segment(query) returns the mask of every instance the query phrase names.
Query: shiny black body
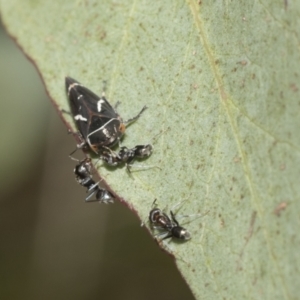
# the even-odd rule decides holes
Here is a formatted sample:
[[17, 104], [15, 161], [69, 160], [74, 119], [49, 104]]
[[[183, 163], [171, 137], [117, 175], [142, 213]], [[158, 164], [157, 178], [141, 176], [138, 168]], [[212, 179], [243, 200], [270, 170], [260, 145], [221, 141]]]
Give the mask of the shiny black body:
[[120, 141], [125, 131], [125, 125], [135, 121], [146, 108], [145, 106], [138, 115], [131, 119], [124, 122], [118, 113], [110, 104], [104, 96], [104, 95], [100, 97], [84, 86], [72, 78], [66, 76], [65, 83], [72, 114], [80, 134], [83, 143], [77, 147], [82, 148], [84, 147], [89, 148], [97, 154], [102, 152], [106, 148], [111, 148]]
[[122, 119], [110, 104], [104, 96], [100, 97], [84, 86], [75, 80], [69, 77], [66, 77], [66, 88], [71, 108], [72, 114], [77, 125], [77, 127], [83, 139], [88, 145], [90, 149], [97, 153], [103, 147], [111, 147], [120, 139], [125, 131], [125, 126]]
[[120, 149], [118, 153], [110, 150], [110, 149], [103, 151], [101, 157], [108, 165], [113, 166], [117, 166], [123, 163], [125, 163], [129, 172], [129, 169], [131, 165], [136, 158], [140, 158], [140, 159], [149, 157], [151, 155], [153, 147], [149, 144], [146, 145], [138, 145], [133, 148], [130, 149], [124, 146], [120, 148]]
[[[114, 203], [113, 199], [114, 199], [113, 195], [108, 191], [104, 189], [101, 189], [98, 184], [92, 179], [90, 171], [91, 171], [91, 161], [88, 157], [78, 163], [75, 167], [74, 170], [75, 177], [77, 182], [84, 187], [88, 188], [87, 189], [88, 196], [86, 197], [85, 201], [90, 202], [95, 202], [95, 201], [103, 203]], [[94, 195], [96, 199], [91, 199]]]
[[162, 231], [158, 234], [159, 236], [163, 235], [165, 236], [161, 239], [163, 240], [167, 238], [174, 238], [182, 240], [188, 240], [191, 238], [190, 234], [185, 228], [181, 227], [175, 217], [174, 213], [170, 210], [171, 219], [166, 213], [162, 212], [159, 208], [154, 208], [150, 211], [149, 216], [149, 221], [152, 228]]

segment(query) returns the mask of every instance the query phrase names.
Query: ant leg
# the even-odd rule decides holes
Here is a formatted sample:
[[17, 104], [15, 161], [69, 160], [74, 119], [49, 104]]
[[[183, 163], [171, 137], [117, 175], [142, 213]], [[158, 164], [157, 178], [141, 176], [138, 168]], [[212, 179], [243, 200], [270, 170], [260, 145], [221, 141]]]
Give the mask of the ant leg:
[[140, 112], [134, 117], [130, 119], [129, 119], [123, 123], [126, 125], [128, 125], [136, 121], [147, 108], [147, 106], [144, 106]]

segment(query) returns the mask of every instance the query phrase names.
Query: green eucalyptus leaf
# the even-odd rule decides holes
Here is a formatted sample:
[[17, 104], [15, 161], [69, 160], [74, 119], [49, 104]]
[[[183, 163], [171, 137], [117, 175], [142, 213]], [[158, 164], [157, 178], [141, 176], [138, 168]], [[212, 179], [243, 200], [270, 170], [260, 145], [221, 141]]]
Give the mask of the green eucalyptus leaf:
[[[197, 299], [296, 299], [299, 294], [297, 284], [299, 277], [299, 241], [300, 213], [299, 201], [300, 129], [299, 74], [300, 67], [299, 36], [300, 4], [295, 1], [269, 1], [265, 2], [235, 1], [43, 1], [1, 0], [1, 15], [7, 30], [34, 63], [42, 76], [49, 94], [59, 111], [69, 109], [64, 86], [64, 76], [72, 76], [99, 95], [102, 91], [102, 80], [108, 81], [107, 96], [111, 103], [121, 102], [118, 111], [125, 120], [132, 117], [146, 104], [148, 109], [141, 118], [127, 129], [123, 144], [130, 147], [140, 144], [153, 143], [154, 151], [150, 159], [137, 163], [129, 177], [124, 168], [113, 169], [99, 165], [98, 170], [112, 190], [136, 212], [142, 221], [146, 221], [154, 199], [161, 209], [168, 211], [179, 202], [177, 217], [192, 235], [192, 239], [184, 243], [168, 240], [161, 241], [161, 246], [176, 257], [179, 269]], [[61, 115], [74, 130], [74, 124], [70, 116]], [[185, 218], [179, 216], [192, 215]]]

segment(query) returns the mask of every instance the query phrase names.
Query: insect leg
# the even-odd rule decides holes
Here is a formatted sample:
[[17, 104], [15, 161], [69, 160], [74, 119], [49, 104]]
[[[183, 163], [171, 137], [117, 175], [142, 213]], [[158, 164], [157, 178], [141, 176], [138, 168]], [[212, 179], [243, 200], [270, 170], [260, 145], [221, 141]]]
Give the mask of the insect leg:
[[136, 121], [147, 108], [147, 106], [144, 106], [140, 112], [134, 117], [124, 122], [125, 125], [127, 125], [131, 123]]

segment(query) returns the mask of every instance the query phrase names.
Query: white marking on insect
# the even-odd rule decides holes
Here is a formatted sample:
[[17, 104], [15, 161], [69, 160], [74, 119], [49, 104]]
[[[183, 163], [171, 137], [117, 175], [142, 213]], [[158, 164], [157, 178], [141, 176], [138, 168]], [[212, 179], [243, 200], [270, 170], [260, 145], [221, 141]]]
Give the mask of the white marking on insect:
[[105, 136], [109, 138], [110, 136], [110, 134], [107, 128], [103, 128], [103, 130], [102, 131]]
[[97, 106], [98, 112], [101, 112], [102, 110], [102, 104], [106, 102], [102, 99], [101, 99], [97, 102]]
[[77, 100], [80, 100], [83, 96], [81, 93], [77, 98]]
[[[105, 123], [104, 125], [97, 129], [92, 132], [90, 132], [87, 136], [86, 140], [92, 150], [93, 148], [93, 146], [90, 141], [90, 135], [91, 137], [94, 133], [95, 134], [100, 131], [105, 129], [106, 126], [109, 126], [107, 125], [115, 120], [119, 120], [115, 118], [112, 118], [112, 119]], [[96, 150], [95, 152], [97, 153]]]
[[73, 119], [87, 122], [87, 118], [85, 118], [81, 115], [79, 114], [73, 117], [75, 118]]
[[80, 86], [82, 85], [78, 83], [75, 83], [71, 84], [68, 88], [68, 95], [69, 95], [72, 88], [76, 86]]

